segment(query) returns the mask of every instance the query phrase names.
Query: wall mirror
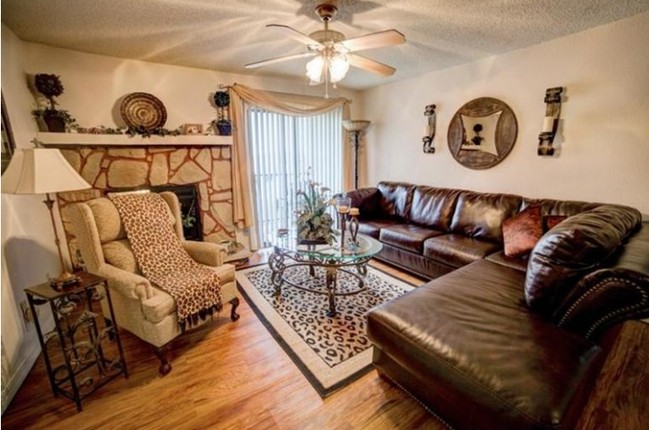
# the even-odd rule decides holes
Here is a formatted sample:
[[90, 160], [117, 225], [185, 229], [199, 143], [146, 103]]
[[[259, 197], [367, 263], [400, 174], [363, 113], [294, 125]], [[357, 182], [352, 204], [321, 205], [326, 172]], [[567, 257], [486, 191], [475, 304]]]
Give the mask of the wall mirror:
[[517, 123], [515, 115], [508, 105], [497, 99], [485, 97], [472, 100], [461, 107], [452, 118], [448, 130], [448, 144], [451, 154], [460, 164], [472, 169], [486, 169], [494, 166], [502, 161], [509, 153], [513, 147], [517, 136]]

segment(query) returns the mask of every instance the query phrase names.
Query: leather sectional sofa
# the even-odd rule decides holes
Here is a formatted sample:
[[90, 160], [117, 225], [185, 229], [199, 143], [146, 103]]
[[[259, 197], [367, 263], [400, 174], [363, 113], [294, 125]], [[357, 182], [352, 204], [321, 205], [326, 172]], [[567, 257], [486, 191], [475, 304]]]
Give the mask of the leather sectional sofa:
[[[435, 188], [402, 183], [380, 182], [376, 188], [359, 189], [348, 194], [361, 212], [361, 232], [379, 239], [384, 247], [378, 258], [432, 280], [400, 298], [370, 311], [368, 318], [368, 333], [374, 344], [374, 363], [380, 374], [398, 384], [451, 426], [463, 429], [572, 429], [605, 357], [605, 343], [612, 341], [622, 321], [649, 317], [649, 223], [644, 223], [638, 210], [622, 206], [580, 202], [529, 199], [520, 196]], [[545, 222], [558, 217], [564, 220], [544, 233], [527, 257], [508, 257], [503, 250], [503, 223], [530, 208], [539, 208]]]

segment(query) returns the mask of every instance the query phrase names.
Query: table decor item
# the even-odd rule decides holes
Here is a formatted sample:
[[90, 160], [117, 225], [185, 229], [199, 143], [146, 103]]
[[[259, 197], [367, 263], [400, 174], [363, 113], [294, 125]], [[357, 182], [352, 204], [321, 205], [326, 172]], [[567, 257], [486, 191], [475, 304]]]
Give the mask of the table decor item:
[[218, 131], [219, 135], [230, 136], [232, 131], [232, 126], [229, 117], [229, 111], [230, 97], [228, 91], [218, 91], [213, 95], [214, 102], [217, 107], [217, 120], [213, 121], [213, 125]]
[[347, 228], [346, 224], [347, 214], [349, 213], [351, 205], [351, 198], [344, 195], [336, 198], [336, 209], [338, 216], [338, 222], [341, 233], [340, 246], [341, 250], [344, 250], [346, 246], [345, 239], [345, 233]]
[[319, 184], [313, 181], [309, 181], [306, 190], [301, 190], [297, 192], [300, 207], [297, 211], [297, 232], [298, 240], [304, 244], [332, 244], [334, 239], [333, 230], [333, 217], [326, 211], [333, 203], [331, 198], [329, 197], [330, 189]]
[[125, 96], [120, 105], [120, 112], [123, 119], [130, 129], [140, 129], [149, 130], [162, 128], [166, 122], [167, 118], [167, 112], [162, 102], [157, 98], [151, 94], [140, 92], [134, 92]]
[[359, 227], [359, 222], [358, 217], [360, 213], [358, 208], [350, 208], [349, 214], [350, 218], [349, 223], [349, 229], [351, 237], [351, 241], [350, 246], [355, 251], [359, 246], [357, 238]]
[[54, 99], [63, 94], [64, 88], [58, 75], [39, 73], [34, 76], [34, 84], [38, 92], [44, 96], [49, 101], [49, 107], [36, 109], [32, 111], [32, 115], [38, 120], [40, 119], [45, 125], [48, 132], [65, 132], [76, 127], [77, 124], [75, 118], [71, 116], [67, 110], [57, 110], [55, 106], [59, 103]]

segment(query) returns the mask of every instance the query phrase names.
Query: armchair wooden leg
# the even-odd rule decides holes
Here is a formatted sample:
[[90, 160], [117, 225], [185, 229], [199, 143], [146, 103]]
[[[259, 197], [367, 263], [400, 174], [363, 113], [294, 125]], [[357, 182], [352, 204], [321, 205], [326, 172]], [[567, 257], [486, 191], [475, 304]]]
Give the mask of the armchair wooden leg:
[[230, 301], [231, 306], [232, 304], [231, 313], [231, 319], [233, 322], [239, 320], [240, 316], [236, 311], [236, 310], [240, 303], [240, 298], [236, 297]]
[[160, 376], [165, 376], [171, 371], [172, 367], [169, 360], [170, 345], [166, 344], [161, 347], [154, 347], [154, 351], [160, 362], [159, 372]]

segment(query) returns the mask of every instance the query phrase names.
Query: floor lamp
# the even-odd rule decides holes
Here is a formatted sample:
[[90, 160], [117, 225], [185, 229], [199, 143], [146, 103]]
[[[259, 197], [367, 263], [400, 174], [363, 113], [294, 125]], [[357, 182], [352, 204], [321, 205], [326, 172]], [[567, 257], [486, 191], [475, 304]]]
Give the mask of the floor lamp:
[[358, 153], [362, 134], [369, 126], [371, 122], [367, 120], [343, 120], [343, 127], [350, 133], [350, 137], [354, 150], [354, 189], [358, 189]]
[[30, 149], [18, 150], [14, 153], [8, 168], [2, 178], [2, 194], [45, 194], [47, 198], [44, 202], [49, 210], [61, 267], [61, 273], [56, 280], [56, 285], [60, 287], [75, 283], [76, 279], [75, 275], [67, 271], [63, 259], [58, 232], [56, 227], [53, 208], [54, 204], [51, 193], [87, 189], [91, 187], [69, 164], [58, 149], [34, 148]]

